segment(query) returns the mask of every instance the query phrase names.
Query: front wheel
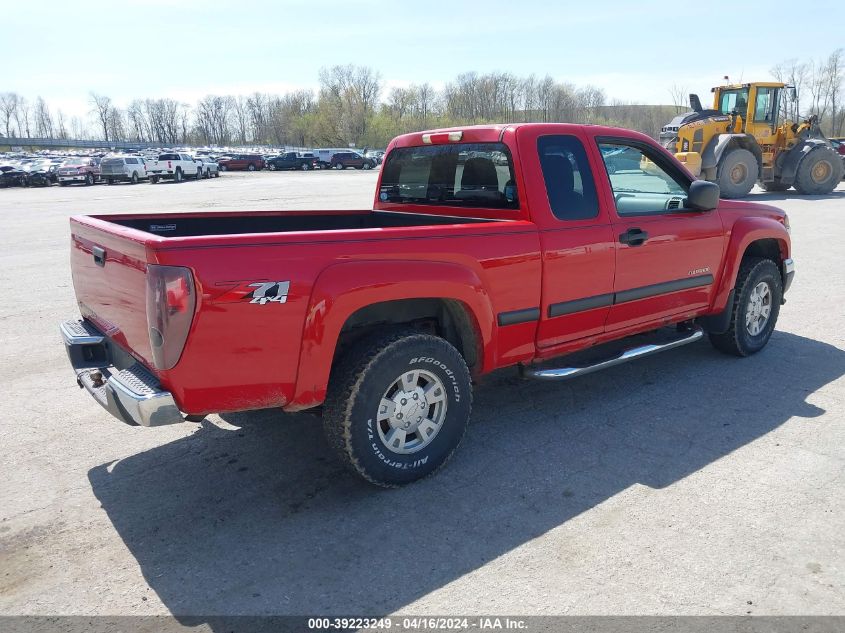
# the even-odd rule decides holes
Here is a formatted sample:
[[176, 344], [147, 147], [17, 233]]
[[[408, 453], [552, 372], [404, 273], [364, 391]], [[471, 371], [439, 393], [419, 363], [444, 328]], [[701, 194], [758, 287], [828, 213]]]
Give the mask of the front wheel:
[[746, 257], [742, 261], [737, 278], [729, 328], [726, 332], [717, 334], [712, 333], [708, 336], [714, 347], [728, 354], [744, 357], [758, 352], [767, 344], [776, 325], [783, 294], [782, 278], [777, 264], [769, 259]]
[[183, 174], [181, 170], [182, 169], [177, 168], [174, 175], [174, 182], [178, 183], [182, 182], [183, 178]]
[[85, 180], [85, 184], [86, 186], [90, 186], [94, 184], [95, 183], [95, 179], [93, 174], [89, 173], [86, 176]]
[[794, 185], [798, 192], [805, 195], [823, 195], [831, 193], [843, 178], [843, 162], [837, 153], [826, 145], [813, 150], [802, 159], [797, 172]]
[[226, 171], [228, 166], [220, 164], [222, 165], [219, 165], [219, 170], [222, 171]]
[[309, 166], [307, 163], [303, 163], [301, 166], [301, 170], [303, 171], [307, 171], [309, 170]]
[[254, 164], [250, 163], [247, 168], [248, 170], [248, 171], [252, 172], [256, 170], [256, 166]]
[[354, 472], [373, 484], [384, 487], [397, 487], [426, 477], [443, 466], [458, 446], [466, 431], [471, 410], [472, 395], [469, 371], [460, 353], [449, 342], [434, 336], [405, 330], [379, 334], [363, 339], [348, 350], [333, 370], [323, 413], [324, 430], [328, 441], [339, 452], [344, 463]]
[[756, 157], [748, 150], [737, 148], [728, 152], [721, 160], [717, 172], [717, 181], [723, 198], [741, 198], [747, 196], [758, 179], [758, 165]]

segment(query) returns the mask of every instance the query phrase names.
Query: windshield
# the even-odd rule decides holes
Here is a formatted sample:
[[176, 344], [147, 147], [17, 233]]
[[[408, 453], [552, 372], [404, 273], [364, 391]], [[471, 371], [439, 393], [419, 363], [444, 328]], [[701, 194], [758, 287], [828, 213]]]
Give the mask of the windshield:
[[390, 153], [385, 164], [378, 198], [383, 202], [430, 204], [473, 207], [518, 208], [513, 168], [508, 148], [502, 143], [455, 144], [397, 148]]
[[719, 110], [724, 114], [729, 114], [736, 109], [739, 113], [744, 115], [747, 110], [748, 98], [748, 88], [741, 88], [743, 89], [725, 90], [721, 91], [720, 96], [720, 103]]

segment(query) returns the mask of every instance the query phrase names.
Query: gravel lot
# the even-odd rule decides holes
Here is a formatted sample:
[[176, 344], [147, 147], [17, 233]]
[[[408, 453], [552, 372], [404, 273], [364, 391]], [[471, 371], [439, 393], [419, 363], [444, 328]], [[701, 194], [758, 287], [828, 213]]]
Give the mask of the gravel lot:
[[370, 207], [377, 173], [348, 172], [225, 174], [218, 180], [172, 184], [0, 190], [2, 366], [0, 481], [0, 614], [387, 614], [845, 614], [845, 275], [845, 185], [826, 198], [757, 194], [790, 212], [798, 274], [767, 350], [747, 360], [729, 359], [702, 343], [562, 384], [520, 382], [511, 370], [493, 375], [477, 388], [472, 424], [459, 454], [439, 476], [398, 491], [376, 490], [345, 474], [326, 446], [316, 417], [266, 410], [157, 429], [133, 428], [116, 422], [75, 385], [58, 333], [58, 323], [77, 314], [68, 268], [68, 216], [75, 213]]

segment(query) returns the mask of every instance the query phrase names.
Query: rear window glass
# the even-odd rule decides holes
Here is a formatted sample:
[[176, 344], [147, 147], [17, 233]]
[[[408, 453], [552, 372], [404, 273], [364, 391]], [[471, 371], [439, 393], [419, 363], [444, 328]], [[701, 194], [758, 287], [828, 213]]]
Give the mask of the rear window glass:
[[427, 204], [474, 207], [518, 208], [512, 161], [507, 147], [501, 143], [451, 144], [445, 145], [432, 145], [398, 148], [391, 151], [384, 166], [379, 194], [379, 199], [384, 202]]
[[120, 158], [110, 158], [102, 160], [102, 166], [115, 166], [124, 164], [124, 159]]
[[180, 160], [180, 158], [178, 154], [174, 154], [170, 153], [172, 154], [164, 154], [160, 155], [158, 160]]
[[576, 137], [568, 135], [542, 136], [538, 140], [538, 152], [547, 192], [550, 208], [555, 217], [562, 220], [575, 220], [595, 218], [598, 214], [598, 200], [586, 153], [582, 144]]

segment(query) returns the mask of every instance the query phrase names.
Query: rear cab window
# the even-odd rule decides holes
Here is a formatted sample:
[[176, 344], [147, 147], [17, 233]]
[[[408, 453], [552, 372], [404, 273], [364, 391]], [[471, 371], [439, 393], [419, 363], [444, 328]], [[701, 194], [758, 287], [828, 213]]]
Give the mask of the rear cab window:
[[381, 202], [443, 205], [450, 206], [518, 209], [519, 205], [517, 197], [513, 164], [508, 148], [502, 143], [451, 143], [447, 145], [430, 145], [396, 148], [389, 153], [383, 168], [379, 197]]
[[579, 220], [595, 218], [599, 212], [598, 197], [584, 146], [578, 138], [570, 135], [551, 135], [538, 138], [537, 147], [550, 209], [556, 218], [562, 220]]

